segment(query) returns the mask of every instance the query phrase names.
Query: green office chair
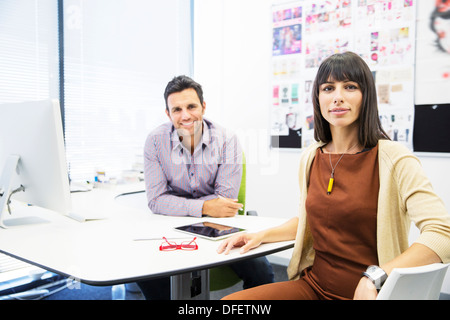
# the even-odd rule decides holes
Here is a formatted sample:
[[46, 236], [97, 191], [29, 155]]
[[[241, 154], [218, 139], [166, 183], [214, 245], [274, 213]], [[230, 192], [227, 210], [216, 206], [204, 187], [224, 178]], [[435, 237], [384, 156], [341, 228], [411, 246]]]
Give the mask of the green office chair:
[[[221, 266], [210, 269], [210, 291], [216, 291], [224, 289], [233, 286], [241, 280], [233, 270], [228, 266]], [[251, 211], [246, 214], [245, 208], [246, 186], [246, 160], [243, 152], [242, 167], [242, 175], [239, 193], [238, 196], [238, 202], [243, 204], [243, 210], [238, 213], [241, 215], [247, 214], [252, 215], [256, 215], [256, 211]]]

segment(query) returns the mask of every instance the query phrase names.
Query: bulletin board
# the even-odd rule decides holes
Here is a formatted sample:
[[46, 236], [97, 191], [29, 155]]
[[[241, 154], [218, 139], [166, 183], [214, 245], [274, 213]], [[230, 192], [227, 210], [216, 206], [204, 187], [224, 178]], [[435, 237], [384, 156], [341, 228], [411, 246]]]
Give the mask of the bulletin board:
[[415, 105], [415, 119], [413, 141], [414, 147], [414, 151], [419, 152], [427, 152], [450, 153], [450, 122], [449, 124], [450, 116], [450, 104], [433, 104], [429, 105]]
[[413, 135], [415, 104], [414, 99], [415, 69], [416, 0], [303, 0], [272, 6], [272, 59], [271, 82], [270, 126], [272, 148], [303, 148], [314, 142], [313, 131], [314, 127], [313, 108], [311, 98], [312, 84], [320, 64], [329, 55], [340, 52], [351, 51], [358, 53], [367, 63], [373, 72], [377, 87], [380, 117], [383, 127], [392, 139], [400, 142], [413, 149]]
[[273, 67], [272, 74], [272, 90], [271, 121], [271, 146], [275, 148], [302, 148], [302, 130], [304, 119], [303, 113], [304, 107], [301, 83], [303, 65], [302, 63], [304, 58], [302, 36], [303, 38], [303, 9], [301, 1], [300, 3], [293, 3], [280, 7], [275, 7], [273, 11], [272, 20], [273, 25], [272, 32], [272, 63]]
[[421, 1], [417, 5], [417, 30], [415, 86], [415, 118], [413, 142], [415, 152], [429, 152], [450, 153], [450, 1]]

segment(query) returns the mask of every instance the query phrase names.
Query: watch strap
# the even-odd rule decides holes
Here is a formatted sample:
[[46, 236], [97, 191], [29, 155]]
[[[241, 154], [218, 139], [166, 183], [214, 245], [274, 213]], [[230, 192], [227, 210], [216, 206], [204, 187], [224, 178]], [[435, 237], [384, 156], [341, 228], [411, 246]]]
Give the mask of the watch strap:
[[375, 286], [378, 292], [380, 290], [387, 278], [387, 275], [385, 271], [381, 268], [373, 265], [368, 267], [366, 271], [361, 274], [365, 276], [370, 279]]

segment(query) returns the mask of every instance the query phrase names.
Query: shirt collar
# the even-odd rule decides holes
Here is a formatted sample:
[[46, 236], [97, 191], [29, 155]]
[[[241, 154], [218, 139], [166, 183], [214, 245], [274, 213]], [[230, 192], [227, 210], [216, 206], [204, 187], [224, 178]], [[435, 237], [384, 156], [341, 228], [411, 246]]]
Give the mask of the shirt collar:
[[205, 145], [205, 146], [209, 146], [211, 143], [211, 129], [206, 121], [203, 120], [203, 135], [201, 143]]
[[[205, 145], [207, 148], [211, 143], [211, 129], [208, 124], [204, 119], [203, 122], [203, 129], [202, 140], [200, 141], [200, 145]], [[171, 139], [173, 147], [172, 150], [181, 149], [185, 149], [179, 138], [178, 134], [174, 126], [172, 124], [171, 133]]]

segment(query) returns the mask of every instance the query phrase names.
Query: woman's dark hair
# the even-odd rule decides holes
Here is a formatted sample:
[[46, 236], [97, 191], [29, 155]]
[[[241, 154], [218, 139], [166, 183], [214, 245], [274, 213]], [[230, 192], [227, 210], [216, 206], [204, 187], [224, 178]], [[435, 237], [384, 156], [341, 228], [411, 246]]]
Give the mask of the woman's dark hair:
[[314, 136], [315, 140], [329, 143], [332, 139], [329, 123], [323, 117], [321, 113], [319, 101], [319, 89], [322, 84], [330, 80], [337, 81], [354, 81], [359, 85], [362, 93], [362, 101], [359, 118], [359, 130], [358, 139], [360, 144], [366, 148], [371, 148], [375, 146], [380, 139], [390, 139], [382, 128], [378, 112], [377, 96], [374, 77], [368, 66], [361, 57], [352, 52], [345, 52], [332, 55], [323, 61], [318, 70], [313, 86], [312, 98], [314, 110]]
[[166, 105], [166, 109], [169, 113], [168, 98], [170, 94], [180, 92], [186, 89], [194, 89], [198, 95], [201, 105], [203, 105], [203, 91], [201, 85], [196, 82], [187, 76], [182, 75], [173, 78], [167, 85], [164, 93], [164, 97]]

